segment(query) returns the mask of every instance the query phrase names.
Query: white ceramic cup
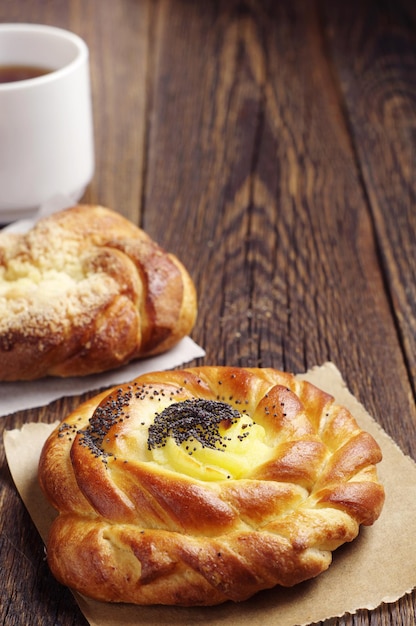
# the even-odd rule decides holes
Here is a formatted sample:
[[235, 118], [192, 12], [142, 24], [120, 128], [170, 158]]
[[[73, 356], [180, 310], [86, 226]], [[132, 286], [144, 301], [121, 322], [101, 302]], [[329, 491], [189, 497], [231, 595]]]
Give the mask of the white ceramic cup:
[[53, 71], [42, 76], [14, 82], [0, 83], [0, 224], [31, 215], [55, 195], [65, 195], [75, 203], [83, 194], [94, 173], [94, 152], [93, 129], [88, 47], [80, 37], [62, 29], [44, 25], [16, 23], [12, 24], [0, 24], [0, 66], [21, 65], [44, 67]]

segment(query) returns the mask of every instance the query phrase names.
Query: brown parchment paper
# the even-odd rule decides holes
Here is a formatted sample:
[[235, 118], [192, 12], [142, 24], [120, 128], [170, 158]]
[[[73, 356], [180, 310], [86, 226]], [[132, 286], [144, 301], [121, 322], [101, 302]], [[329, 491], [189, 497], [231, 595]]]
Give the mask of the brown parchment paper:
[[[414, 538], [416, 529], [416, 464], [406, 456], [368, 414], [347, 389], [338, 370], [332, 363], [327, 363], [298, 377], [309, 381], [335, 396], [337, 402], [349, 408], [361, 426], [375, 437], [383, 451], [383, 460], [379, 467], [379, 474], [386, 491], [386, 502], [380, 518], [372, 527], [363, 528], [355, 541], [340, 548], [334, 553], [333, 563], [328, 571], [314, 579], [289, 590], [277, 588], [260, 593], [246, 602], [206, 608], [139, 607], [101, 603], [87, 599], [75, 593], [75, 598], [91, 626], [134, 626], [138, 625], [179, 626], [201, 624], [212, 624], [216, 626], [260, 626], [273, 623], [279, 626], [298, 626], [354, 612], [361, 608], [373, 609], [384, 602], [393, 602], [416, 587], [416, 551]], [[7, 431], [4, 436], [7, 460], [16, 486], [44, 542], [55, 512], [45, 502], [37, 483], [37, 464], [43, 443], [55, 425], [28, 423], [21, 430]]]

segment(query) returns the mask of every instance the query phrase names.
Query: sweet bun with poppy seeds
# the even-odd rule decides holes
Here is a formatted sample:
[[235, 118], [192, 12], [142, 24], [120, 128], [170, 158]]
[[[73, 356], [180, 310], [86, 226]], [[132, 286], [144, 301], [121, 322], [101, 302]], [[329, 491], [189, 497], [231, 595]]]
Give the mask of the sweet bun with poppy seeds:
[[361, 430], [349, 411], [335, 403], [333, 397], [310, 384], [278, 370], [205, 366], [197, 368], [150, 373], [96, 396], [80, 406], [57, 427], [44, 445], [39, 466], [39, 480], [45, 495], [60, 514], [53, 523], [47, 545], [47, 558], [52, 571], [59, 581], [90, 597], [111, 602], [192, 606], [244, 600], [259, 591], [276, 585], [291, 586], [320, 574], [329, 567], [334, 549], [358, 536], [360, 525], [372, 525], [383, 507], [384, 491], [377, 477], [376, 465], [381, 459], [380, 448], [371, 435]]

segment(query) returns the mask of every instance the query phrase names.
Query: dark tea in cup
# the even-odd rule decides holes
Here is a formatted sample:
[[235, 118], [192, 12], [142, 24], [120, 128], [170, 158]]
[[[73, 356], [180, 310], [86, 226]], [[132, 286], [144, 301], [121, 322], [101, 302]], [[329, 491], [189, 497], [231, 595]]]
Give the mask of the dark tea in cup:
[[77, 34], [52, 26], [28, 23], [0, 23], [0, 223], [6, 223], [35, 215], [39, 209], [53, 198], [64, 195], [72, 205], [80, 199], [92, 177], [94, 168], [94, 149], [88, 47]]
[[7, 83], [36, 78], [50, 73], [53, 70], [45, 68], [27, 65], [0, 65], [0, 83]]

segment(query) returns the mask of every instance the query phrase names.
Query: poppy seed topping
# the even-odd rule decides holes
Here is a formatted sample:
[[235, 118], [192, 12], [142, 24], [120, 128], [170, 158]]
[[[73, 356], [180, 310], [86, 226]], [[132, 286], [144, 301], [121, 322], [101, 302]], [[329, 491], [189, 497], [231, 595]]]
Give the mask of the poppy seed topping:
[[239, 420], [241, 416], [239, 412], [224, 402], [199, 399], [174, 403], [155, 416], [154, 423], [149, 427], [148, 444], [148, 449], [160, 448], [165, 446], [168, 437], [172, 437], [178, 446], [185, 442], [199, 442], [202, 447], [220, 450], [226, 447], [226, 437], [220, 433], [220, 426], [225, 431]]

